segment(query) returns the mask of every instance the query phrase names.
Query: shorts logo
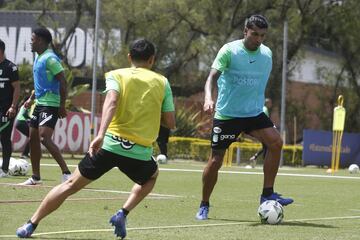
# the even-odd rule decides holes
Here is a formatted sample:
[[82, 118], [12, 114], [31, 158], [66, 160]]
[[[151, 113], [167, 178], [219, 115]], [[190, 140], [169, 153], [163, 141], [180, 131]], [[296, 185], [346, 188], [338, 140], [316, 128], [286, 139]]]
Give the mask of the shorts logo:
[[121, 147], [126, 150], [130, 150], [135, 144], [135, 143], [124, 138], [112, 135], [112, 139], [119, 142]]
[[218, 127], [214, 127], [213, 130], [214, 133], [218, 134], [222, 132], [222, 129]]
[[1, 118], [1, 122], [4, 123], [6, 123], [8, 121], [8, 117], [6, 116], [2, 116]]
[[213, 142], [216, 143], [217, 143], [219, 139], [219, 135], [218, 134], [222, 132], [222, 129], [219, 127], [214, 127], [213, 130], [213, 134], [214, 132], [212, 139]]
[[220, 139], [223, 140], [227, 139], [232, 140], [236, 138], [236, 136], [234, 135], [220, 135]]
[[43, 125], [50, 120], [51, 120], [53, 115], [52, 114], [49, 116], [48, 117], [46, 113], [42, 113], [42, 118], [44, 118], [39, 124], [39, 126], [42, 126]]

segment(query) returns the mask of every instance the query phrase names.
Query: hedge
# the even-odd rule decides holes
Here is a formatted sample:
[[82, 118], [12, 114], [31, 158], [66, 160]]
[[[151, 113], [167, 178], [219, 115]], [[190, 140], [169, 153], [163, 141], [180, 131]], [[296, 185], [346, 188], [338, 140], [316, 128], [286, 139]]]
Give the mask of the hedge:
[[[200, 161], [207, 161], [209, 157], [210, 151], [210, 141], [202, 139], [195, 138], [181, 137], [170, 137], [168, 145], [168, 155], [170, 159], [188, 159]], [[256, 143], [246, 138], [243, 142], [235, 142], [228, 148], [233, 150], [232, 159], [232, 164], [236, 164], [236, 150], [238, 146], [240, 149], [240, 164], [248, 162], [250, 157], [254, 155], [262, 147], [260, 143]], [[284, 145], [283, 149], [283, 153], [284, 165], [295, 166], [302, 165], [302, 146], [296, 145]], [[263, 163], [263, 159], [260, 155], [257, 160], [258, 165]], [[158, 155], [159, 151], [157, 145], [154, 145], [154, 153]]]

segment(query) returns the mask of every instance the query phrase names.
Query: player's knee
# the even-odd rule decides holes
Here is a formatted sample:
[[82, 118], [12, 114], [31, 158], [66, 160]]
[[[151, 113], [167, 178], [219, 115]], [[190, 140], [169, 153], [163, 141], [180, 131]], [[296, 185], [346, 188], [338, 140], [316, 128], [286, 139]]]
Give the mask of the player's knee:
[[279, 137], [268, 146], [267, 146], [269, 150], [274, 151], [281, 151], [283, 144], [283, 142], [281, 138]]
[[223, 162], [222, 159], [220, 159], [212, 158], [211, 160], [210, 158], [208, 165], [210, 170], [211, 169], [213, 171], [218, 171], [221, 167]]
[[70, 195], [75, 193], [82, 189], [82, 185], [81, 187], [78, 183], [77, 185], [75, 180], [74, 182], [74, 180], [70, 178], [70, 179], [63, 183], [62, 184], [64, 188], [65, 191]]
[[47, 146], [50, 141], [52, 141], [51, 138], [45, 135], [40, 135], [40, 142], [45, 146]]

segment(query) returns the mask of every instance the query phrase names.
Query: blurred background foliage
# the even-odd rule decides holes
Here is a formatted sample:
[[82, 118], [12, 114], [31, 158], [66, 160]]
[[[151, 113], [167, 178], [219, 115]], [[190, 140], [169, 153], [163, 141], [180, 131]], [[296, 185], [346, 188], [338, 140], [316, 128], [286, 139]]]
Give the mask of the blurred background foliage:
[[[100, 71], [98, 76], [111, 69], [128, 66], [127, 57], [127, 46], [133, 40], [140, 37], [144, 37], [154, 42], [157, 46], [157, 50], [155, 70], [160, 72], [168, 78], [171, 84], [175, 95], [187, 97], [202, 90], [212, 62], [218, 50], [225, 43], [242, 37], [244, 21], [251, 14], [263, 14], [269, 19], [270, 26], [267, 38], [265, 42], [273, 51], [273, 69], [266, 93], [267, 97], [272, 98], [275, 106], [279, 106], [281, 97], [281, 82], [283, 31], [283, 23], [287, 19], [289, 27], [288, 61], [295, 65], [302, 57], [301, 51], [304, 46], [311, 46], [336, 53], [342, 60], [341, 64], [344, 71], [335, 74], [323, 73], [327, 75], [327, 80], [334, 88], [330, 96], [324, 96], [320, 90], [319, 95], [323, 97], [318, 110], [310, 113], [302, 103], [293, 101], [290, 95], [287, 100], [287, 122], [292, 122], [295, 115], [303, 127], [309, 127], [306, 115], [317, 114], [321, 120], [321, 127], [326, 128], [331, 125], [332, 117], [332, 109], [340, 92], [344, 95], [347, 112], [347, 118], [346, 131], [353, 132], [360, 131], [360, 115], [358, 111], [360, 107], [359, 65], [360, 61], [360, 45], [358, 41], [360, 37], [360, 1], [352, 0], [196, 0], [103, 0], [101, 6], [101, 28], [105, 30], [105, 42], [101, 47], [106, 50], [103, 59], [105, 63]], [[72, 27], [86, 23], [92, 25], [95, 21], [95, 0], [16, 0], [12, 1], [0, 0], [0, 10], [38, 10], [42, 13], [38, 23], [50, 12], [73, 11], [74, 17]], [[121, 46], [114, 45], [108, 33], [112, 28], [121, 29]], [[91, 77], [91, 67], [83, 67], [79, 69], [68, 69], [73, 72], [73, 76]], [[57, 25], [59, 23], [46, 21], [47, 24]], [[289, 68], [290, 77], [293, 69]], [[182, 117], [181, 112], [181, 108], [178, 113]], [[327, 112], [321, 110], [331, 109]], [[197, 115], [195, 110], [192, 114]]]

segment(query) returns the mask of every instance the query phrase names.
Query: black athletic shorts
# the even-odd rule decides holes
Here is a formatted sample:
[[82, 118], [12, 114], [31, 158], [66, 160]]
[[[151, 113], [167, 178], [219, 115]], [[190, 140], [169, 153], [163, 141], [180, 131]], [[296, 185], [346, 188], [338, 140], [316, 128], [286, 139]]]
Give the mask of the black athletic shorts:
[[130, 178], [134, 182], [140, 185], [144, 184], [151, 178], [158, 168], [156, 163], [153, 158], [151, 160], [147, 161], [140, 160], [127, 157], [116, 154], [103, 149], [101, 149], [91, 158], [88, 152], [79, 164], [78, 168], [82, 176], [91, 180], [95, 180], [99, 178], [114, 167], [116, 167]]
[[36, 105], [35, 109], [34, 109], [32, 117], [30, 121], [30, 127], [34, 128], [43, 127], [48, 127], [54, 129], [58, 118], [59, 107], [54, 107], [46, 106]]
[[242, 132], [248, 133], [255, 130], [267, 128], [274, 127], [274, 125], [270, 119], [265, 113], [262, 113], [256, 117], [236, 118], [228, 120], [223, 120], [213, 119], [213, 125], [211, 137], [211, 145], [212, 149], [227, 149], [232, 142], [236, 141], [238, 135]]

